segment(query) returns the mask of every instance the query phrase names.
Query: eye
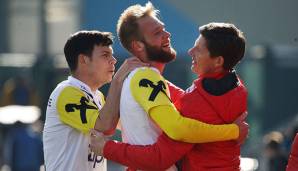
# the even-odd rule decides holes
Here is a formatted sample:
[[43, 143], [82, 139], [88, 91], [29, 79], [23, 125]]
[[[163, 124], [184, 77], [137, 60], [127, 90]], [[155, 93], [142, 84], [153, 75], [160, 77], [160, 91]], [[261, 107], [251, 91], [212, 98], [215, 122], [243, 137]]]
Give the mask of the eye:
[[108, 58], [110, 55], [106, 53], [102, 55], [104, 58]]
[[162, 32], [160, 31], [158, 31], [154, 33], [154, 35], [158, 35]]
[[158, 35], [163, 34], [161, 33], [165, 31], [165, 29], [164, 28], [161, 28], [157, 29], [154, 33], [154, 35]]

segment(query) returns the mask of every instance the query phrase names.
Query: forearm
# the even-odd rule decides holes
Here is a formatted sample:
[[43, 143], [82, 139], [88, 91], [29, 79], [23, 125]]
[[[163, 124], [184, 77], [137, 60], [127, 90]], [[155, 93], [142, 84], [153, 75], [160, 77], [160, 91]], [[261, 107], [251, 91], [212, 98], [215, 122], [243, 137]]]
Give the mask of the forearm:
[[97, 119], [95, 124], [94, 129], [104, 132], [105, 131], [110, 130], [115, 128], [118, 122], [119, 118], [120, 95], [121, 95], [122, 82], [117, 80], [113, 80], [110, 86], [106, 100], [106, 102], [100, 111], [100, 114]]
[[236, 124], [218, 125], [212, 125], [204, 123], [194, 119], [183, 117], [176, 109], [171, 106], [158, 106], [151, 109], [149, 113], [150, 116], [161, 129], [171, 138], [175, 140], [180, 141], [192, 143], [201, 143], [221, 141], [238, 139], [239, 134], [239, 129]]
[[155, 144], [145, 146], [137, 145], [133, 145], [111, 141], [108, 142], [104, 147], [103, 153], [106, 158], [117, 162], [135, 169], [150, 170], [164, 170], [170, 167], [191, 149], [193, 145], [191, 144], [173, 141], [165, 135], [161, 135], [158, 140]]

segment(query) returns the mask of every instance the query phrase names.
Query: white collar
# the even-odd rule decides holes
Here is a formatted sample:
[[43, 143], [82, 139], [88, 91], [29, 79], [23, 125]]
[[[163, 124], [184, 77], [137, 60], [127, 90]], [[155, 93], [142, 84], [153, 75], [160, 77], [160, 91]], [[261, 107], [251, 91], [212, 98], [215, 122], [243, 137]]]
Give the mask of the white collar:
[[79, 88], [84, 91], [93, 95], [93, 96], [97, 94], [98, 92], [98, 90], [97, 90], [94, 92], [92, 92], [91, 88], [86, 84], [83, 82], [72, 76], [70, 76], [69, 75], [68, 80], [70, 83], [71, 84], [74, 86]]
[[86, 84], [83, 82], [72, 76], [69, 76], [68, 79], [69, 83], [75, 87], [76, 87], [80, 89], [86, 93], [87, 93], [89, 97], [91, 94], [91, 98], [95, 101], [96, 104], [102, 106], [100, 105], [101, 103], [99, 97], [99, 90], [97, 90], [94, 92], [92, 92], [90, 87]]

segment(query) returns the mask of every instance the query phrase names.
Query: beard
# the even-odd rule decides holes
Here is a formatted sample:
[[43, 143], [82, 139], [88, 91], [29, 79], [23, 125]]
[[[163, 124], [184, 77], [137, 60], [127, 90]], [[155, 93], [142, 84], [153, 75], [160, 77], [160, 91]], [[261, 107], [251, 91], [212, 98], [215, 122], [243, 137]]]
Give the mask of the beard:
[[166, 51], [162, 49], [162, 47], [159, 48], [159, 47], [149, 45], [148, 43], [144, 41], [145, 46], [148, 57], [149, 60], [152, 61], [163, 63], [168, 63], [176, 59], [176, 51], [171, 47], [170, 46], [170, 51]]

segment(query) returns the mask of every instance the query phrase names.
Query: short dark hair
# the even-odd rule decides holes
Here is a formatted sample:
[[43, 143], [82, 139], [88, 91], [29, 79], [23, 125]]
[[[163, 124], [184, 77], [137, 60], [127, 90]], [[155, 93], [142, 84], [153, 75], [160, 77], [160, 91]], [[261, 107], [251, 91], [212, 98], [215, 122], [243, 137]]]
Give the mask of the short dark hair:
[[75, 33], [70, 36], [65, 44], [64, 48], [64, 52], [67, 63], [71, 72], [76, 70], [78, 62], [78, 57], [81, 53], [89, 57], [91, 56], [95, 45], [105, 46], [109, 46], [113, 44], [113, 38], [112, 33], [108, 32], [92, 31], [80, 31]]
[[207, 45], [211, 57], [222, 56], [224, 59], [224, 64], [223, 66], [225, 70], [230, 70], [243, 58], [245, 51], [245, 38], [243, 34], [235, 25], [228, 23], [209, 23], [209, 24], [201, 26], [199, 29], [201, 35], [206, 39]]

